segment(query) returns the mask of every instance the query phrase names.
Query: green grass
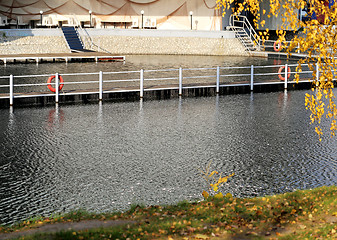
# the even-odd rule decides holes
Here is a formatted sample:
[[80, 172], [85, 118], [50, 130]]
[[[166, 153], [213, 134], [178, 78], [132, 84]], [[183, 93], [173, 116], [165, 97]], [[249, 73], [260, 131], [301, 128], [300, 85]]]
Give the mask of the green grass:
[[337, 187], [333, 186], [323, 187], [311, 190], [299, 191], [272, 196], [242, 199], [236, 198], [212, 199], [205, 201], [191, 203], [186, 201], [170, 206], [152, 206], [148, 207], [133, 205], [129, 211], [122, 213], [90, 213], [83, 210], [73, 212], [62, 215], [57, 215], [46, 218], [39, 217], [22, 222], [15, 225], [1, 228], [0, 232], [8, 232], [38, 227], [44, 224], [95, 219], [107, 220], [116, 219], [131, 220], [136, 223], [124, 226], [78, 231], [66, 231], [53, 234], [43, 234], [25, 237], [24, 239], [138, 239], [200, 239], [204, 238], [225, 239], [241, 238], [248, 239], [306, 239], [315, 239], [319, 238], [326, 239], [333, 239], [337, 238]]

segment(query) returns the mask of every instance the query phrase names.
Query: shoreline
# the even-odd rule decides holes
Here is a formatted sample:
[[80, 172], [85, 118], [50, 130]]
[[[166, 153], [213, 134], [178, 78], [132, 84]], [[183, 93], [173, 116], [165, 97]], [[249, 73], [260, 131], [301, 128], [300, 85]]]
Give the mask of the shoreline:
[[174, 205], [164, 206], [145, 206], [133, 205], [128, 211], [121, 213], [90, 213], [82, 210], [49, 217], [35, 217], [18, 223], [9, 227], [5, 226], [0, 227], [0, 239], [9, 239], [21, 237], [28, 239], [54, 238], [52, 239], [103, 239], [124, 239], [128, 238], [137, 239], [161, 239], [165, 238], [172, 239], [234, 239], [238, 238], [251, 239], [269, 239], [273, 237], [290, 237], [294, 239], [303, 239], [308, 236], [312, 236], [314, 230], [314, 237], [336, 237], [337, 224], [337, 186], [324, 186], [313, 189], [301, 190], [276, 195], [251, 198], [211, 198], [198, 202], [182, 202]]

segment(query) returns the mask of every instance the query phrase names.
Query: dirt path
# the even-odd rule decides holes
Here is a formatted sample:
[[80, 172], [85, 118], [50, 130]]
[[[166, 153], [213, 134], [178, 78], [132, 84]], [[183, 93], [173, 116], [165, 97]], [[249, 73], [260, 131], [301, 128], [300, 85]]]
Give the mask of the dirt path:
[[9, 233], [0, 233], [0, 240], [10, 239], [14, 238], [18, 238], [24, 236], [31, 235], [39, 233], [52, 233], [62, 231], [74, 230], [77, 231], [90, 229], [99, 228], [103, 227], [104, 228], [136, 223], [135, 221], [121, 220], [109, 220], [105, 221], [97, 220], [85, 220], [87, 221], [74, 222], [58, 223], [42, 225], [42, 226], [32, 229], [21, 231]]

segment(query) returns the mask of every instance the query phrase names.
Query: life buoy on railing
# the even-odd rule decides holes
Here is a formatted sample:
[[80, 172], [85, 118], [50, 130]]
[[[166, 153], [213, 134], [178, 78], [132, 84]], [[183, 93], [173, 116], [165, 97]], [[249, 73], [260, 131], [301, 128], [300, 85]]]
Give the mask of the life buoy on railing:
[[[55, 75], [53, 75], [49, 77], [47, 81], [48, 85], [47, 86], [50, 91], [55, 92], [56, 90], [55, 88], [51, 86], [51, 83], [52, 81], [55, 77]], [[59, 74], [59, 80], [60, 86], [59, 84], [59, 89], [60, 91], [63, 87], [65, 85], [61, 83], [64, 83], [63, 79]]]
[[280, 40], [276, 41], [275, 41], [273, 46], [275, 51], [278, 52], [281, 50], [282, 45]]
[[[280, 80], [284, 81], [285, 79], [286, 78], [282, 76], [285, 74], [282, 74], [282, 70], [285, 69], [285, 66], [283, 66], [279, 68], [278, 72], [278, 76]], [[287, 73], [288, 71], [287, 78], [289, 79], [291, 75], [291, 70], [289, 66], [288, 65], [288, 69]]]

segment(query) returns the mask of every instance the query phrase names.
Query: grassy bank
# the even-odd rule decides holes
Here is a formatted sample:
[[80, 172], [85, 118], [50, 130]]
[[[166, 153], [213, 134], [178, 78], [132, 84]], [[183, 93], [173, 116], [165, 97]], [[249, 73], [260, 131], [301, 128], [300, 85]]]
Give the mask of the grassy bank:
[[71, 230], [54, 233], [42, 233], [31, 236], [25, 236], [24, 239], [142, 239], [307, 239], [337, 239], [337, 186], [330, 187], [323, 187], [312, 190], [298, 191], [279, 195], [247, 199], [232, 198], [216, 199], [194, 203], [183, 202], [173, 206], [154, 206], [148, 207], [134, 206], [127, 212], [123, 213], [95, 214], [82, 211], [73, 212], [63, 215], [56, 215], [49, 218], [35, 218], [10, 227], [1, 227], [1, 233], [7, 232], [24, 231], [28, 229], [37, 228], [49, 224], [56, 224], [60, 222], [70, 222], [97, 219], [104, 221], [111, 220], [128, 220], [129, 222], [121, 226], [93, 229], [78, 231]]

